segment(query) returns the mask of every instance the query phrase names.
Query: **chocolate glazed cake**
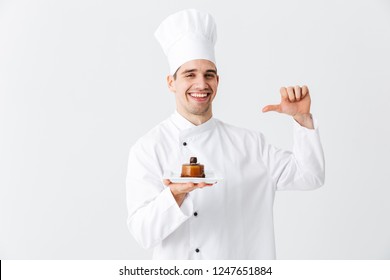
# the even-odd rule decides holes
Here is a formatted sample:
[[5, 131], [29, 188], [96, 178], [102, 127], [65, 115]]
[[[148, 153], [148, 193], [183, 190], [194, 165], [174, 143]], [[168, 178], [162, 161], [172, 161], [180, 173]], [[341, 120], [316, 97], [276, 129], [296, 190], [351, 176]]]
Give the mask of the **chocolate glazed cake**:
[[181, 177], [194, 177], [205, 178], [204, 169], [204, 165], [197, 163], [197, 158], [195, 157], [191, 157], [190, 160], [190, 164], [183, 164], [182, 167]]

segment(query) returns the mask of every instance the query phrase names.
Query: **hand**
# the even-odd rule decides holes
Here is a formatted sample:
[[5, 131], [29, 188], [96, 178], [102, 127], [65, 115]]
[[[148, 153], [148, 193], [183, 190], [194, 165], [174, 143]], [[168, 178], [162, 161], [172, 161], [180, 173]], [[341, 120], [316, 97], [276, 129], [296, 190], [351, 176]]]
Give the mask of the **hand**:
[[310, 97], [309, 90], [307, 86], [302, 86], [302, 89], [300, 86], [290, 87], [283, 87], [280, 89], [281, 99], [281, 103], [276, 105], [269, 105], [265, 106], [262, 110], [264, 112], [275, 111], [279, 113], [283, 113], [291, 116], [299, 123], [303, 126], [313, 129], [314, 127], [310, 112], [311, 99]]
[[214, 184], [208, 184], [203, 182], [199, 183], [190, 183], [192, 182], [184, 183], [173, 183], [168, 179], [163, 179], [163, 181], [164, 185], [168, 186], [170, 189], [178, 205], [181, 206], [182, 202], [183, 202], [186, 195], [188, 193], [196, 189], [200, 188], [209, 187], [213, 185]]

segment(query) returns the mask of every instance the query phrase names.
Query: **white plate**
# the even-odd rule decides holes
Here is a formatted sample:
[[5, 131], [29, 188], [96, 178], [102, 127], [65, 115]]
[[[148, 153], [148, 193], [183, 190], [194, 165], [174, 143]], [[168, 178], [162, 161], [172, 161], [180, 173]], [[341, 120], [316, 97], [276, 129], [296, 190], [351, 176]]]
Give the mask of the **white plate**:
[[219, 181], [223, 180], [223, 178], [213, 173], [209, 172], [207, 173], [205, 173], [206, 178], [190, 177], [180, 177], [180, 175], [172, 173], [168, 174], [166, 175], [168, 176], [164, 176], [164, 179], [169, 179], [171, 182], [176, 183], [188, 183], [186, 182], [199, 183], [204, 182], [208, 184], [214, 184], [218, 182]]

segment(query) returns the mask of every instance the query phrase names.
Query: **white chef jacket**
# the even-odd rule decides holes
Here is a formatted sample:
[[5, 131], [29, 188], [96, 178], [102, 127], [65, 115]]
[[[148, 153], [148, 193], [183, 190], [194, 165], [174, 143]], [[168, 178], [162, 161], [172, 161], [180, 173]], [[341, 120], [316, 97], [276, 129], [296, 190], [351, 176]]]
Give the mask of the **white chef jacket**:
[[[130, 151], [127, 178], [128, 227], [135, 239], [145, 248], [154, 247], [153, 259], [275, 259], [275, 249], [273, 215], [273, 203], [276, 190], [307, 190], [317, 188], [324, 183], [324, 157], [317, 127], [313, 130], [302, 127], [294, 121], [294, 139], [293, 152], [278, 149], [266, 143], [261, 133], [233, 126], [213, 118], [198, 126], [193, 125], [176, 111], [172, 116], [158, 125], [137, 141]], [[204, 166], [205, 172], [212, 171], [224, 179], [211, 187], [194, 190], [188, 194], [179, 208], [169, 188], [162, 183], [163, 174], [170, 171], [180, 175], [182, 163], [187, 163], [193, 155]]]

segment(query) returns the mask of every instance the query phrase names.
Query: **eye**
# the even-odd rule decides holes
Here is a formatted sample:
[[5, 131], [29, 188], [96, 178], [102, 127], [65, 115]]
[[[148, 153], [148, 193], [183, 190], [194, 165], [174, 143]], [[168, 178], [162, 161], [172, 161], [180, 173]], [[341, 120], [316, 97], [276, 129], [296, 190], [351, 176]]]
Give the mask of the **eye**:
[[190, 73], [185, 76], [186, 77], [192, 77], [196, 76], [192, 73]]
[[206, 78], [214, 78], [215, 76], [215, 75], [211, 73], [212, 74], [206, 74]]

